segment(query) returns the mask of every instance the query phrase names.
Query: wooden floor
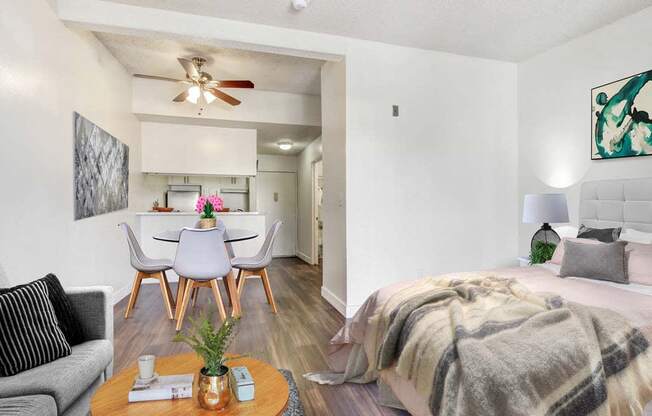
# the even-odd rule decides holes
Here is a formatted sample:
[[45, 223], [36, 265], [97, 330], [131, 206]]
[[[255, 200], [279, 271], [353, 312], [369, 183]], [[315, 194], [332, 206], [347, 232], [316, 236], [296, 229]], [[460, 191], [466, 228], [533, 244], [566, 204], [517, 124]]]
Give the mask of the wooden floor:
[[[242, 299], [243, 315], [239, 325], [239, 334], [229, 351], [246, 354], [267, 361], [277, 367], [291, 370], [297, 383], [306, 415], [335, 415], [350, 416], [405, 415], [406, 413], [377, 405], [375, 401], [377, 389], [374, 383], [367, 385], [346, 384], [341, 386], [322, 386], [307, 381], [301, 377], [306, 372], [327, 369], [326, 355], [328, 341], [344, 323], [343, 317], [320, 296], [321, 280], [321, 270], [295, 258], [275, 259], [268, 270], [279, 313], [273, 316], [266, 301], [262, 284], [259, 278], [248, 279]], [[138, 302], [129, 320], [123, 319], [127, 302], [126, 298], [114, 307], [115, 331], [115, 371], [134, 365], [138, 356], [144, 354], [166, 355], [190, 351], [186, 345], [170, 342], [175, 333], [174, 322], [166, 318], [163, 302], [158, 285], [143, 285]], [[196, 312], [207, 303], [211, 290], [201, 289]], [[176, 293], [176, 284], [172, 284], [173, 293]], [[221, 286], [225, 302], [226, 294]]]

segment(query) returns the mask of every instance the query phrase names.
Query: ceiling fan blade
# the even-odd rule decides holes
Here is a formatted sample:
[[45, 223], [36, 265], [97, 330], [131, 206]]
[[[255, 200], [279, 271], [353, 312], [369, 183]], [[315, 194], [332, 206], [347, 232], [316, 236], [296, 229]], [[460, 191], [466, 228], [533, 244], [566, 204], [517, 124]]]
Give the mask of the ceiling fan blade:
[[182, 92], [174, 98], [173, 97], [173, 102], [183, 102], [187, 99], [188, 95], [189, 95], [188, 90], [185, 90]]
[[248, 80], [221, 80], [219, 81], [218, 81], [220, 89], [221, 88], [254, 88], [254, 84], [252, 81]]
[[194, 80], [195, 80], [201, 77], [197, 68], [191, 60], [183, 58], [178, 58], [179, 63], [180, 63], [186, 72], [189, 77]]
[[183, 80], [165, 77], [159, 76], [140, 74], [134, 74], [133, 76], [138, 78], [151, 79], [166, 81], [175, 82], [188, 82], [185, 80]]
[[215, 96], [233, 106], [237, 106], [242, 102], [235, 98], [215, 88], [211, 88], [207, 90]]

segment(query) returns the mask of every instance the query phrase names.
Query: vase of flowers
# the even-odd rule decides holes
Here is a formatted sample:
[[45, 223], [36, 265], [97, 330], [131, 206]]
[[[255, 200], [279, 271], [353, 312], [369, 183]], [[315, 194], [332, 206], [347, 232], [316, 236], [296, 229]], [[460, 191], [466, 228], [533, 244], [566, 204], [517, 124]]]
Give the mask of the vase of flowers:
[[208, 410], [222, 410], [229, 404], [231, 393], [229, 382], [229, 374], [230, 370], [225, 364], [227, 360], [225, 353], [234, 336], [234, 328], [238, 319], [230, 318], [223, 322], [219, 328], [215, 328], [213, 324], [213, 314], [212, 309], [210, 313], [202, 312], [198, 320], [190, 319], [191, 327], [187, 334], [179, 333], [174, 337], [173, 341], [186, 343], [204, 360], [204, 367], [199, 370], [198, 391], [198, 400], [201, 407]]
[[200, 214], [199, 228], [203, 229], [216, 227], [216, 220], [215, 213], [223, 210], [223, 201], [218, 195], [210, 195], [208, 196], [200, 196], [197, 201], [195, 211]]

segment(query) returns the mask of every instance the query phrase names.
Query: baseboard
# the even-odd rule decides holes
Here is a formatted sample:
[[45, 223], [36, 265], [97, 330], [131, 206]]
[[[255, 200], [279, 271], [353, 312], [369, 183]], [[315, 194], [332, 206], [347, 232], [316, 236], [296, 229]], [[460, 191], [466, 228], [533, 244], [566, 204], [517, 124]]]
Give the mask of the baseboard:
[[297, 257], [307, 263], [311, 265], [313, 265], [314, 264], [311, 257], [299, 251], [297, 251], [296, 254]]
[[113, 297], [112, 301], [114, 306], [130, 294], [132, 288], [132, 284], [129, 284], [117, 290], [114, 290], [112, 295]]
[[321, 290], [321, 296], [329, 302], [342, 316], [346, 317], [347, 307], [345, 302], [343, 301], [332, 292], [328, 289], [322, 285]]

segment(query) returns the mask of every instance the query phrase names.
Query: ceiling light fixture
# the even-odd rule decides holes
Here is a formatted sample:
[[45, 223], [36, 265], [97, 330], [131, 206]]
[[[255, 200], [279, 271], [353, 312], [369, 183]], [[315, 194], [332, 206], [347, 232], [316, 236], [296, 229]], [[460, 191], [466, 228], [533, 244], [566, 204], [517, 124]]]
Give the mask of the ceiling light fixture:
[[201, 94], [201, 90], [198, 86], [194, 85], [187, 90], [188, 96], [187, 94], [186, 100], [196, 105]]
[[207, 103], [207, 104], [211, 104], [216, 98], [212, 93], [208, 91], [204, 91], [203, 94], [204, 97]]
[[279, 142], [278, 141], [278, 146], [281, 150], [286, 151], [290, 150], [293, 146], [293, 143], [289, 140], [284, 140]]
[[292, 0], [291, 2], [294, 9], [298, 11], [302, 10], [308, 7], [309, 1], [310, 0]]

